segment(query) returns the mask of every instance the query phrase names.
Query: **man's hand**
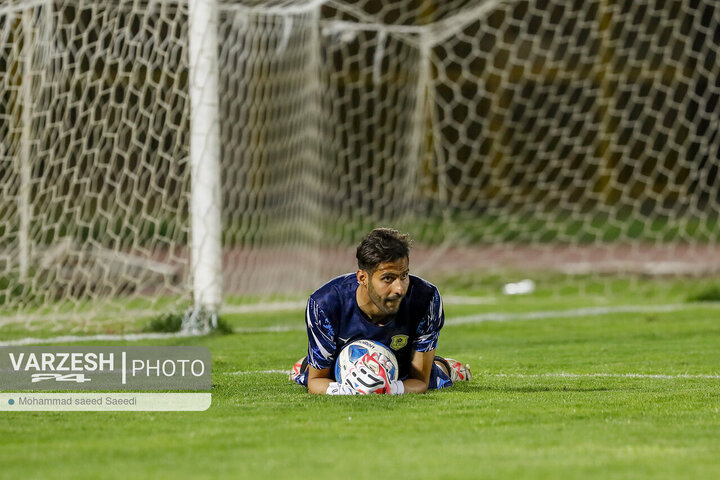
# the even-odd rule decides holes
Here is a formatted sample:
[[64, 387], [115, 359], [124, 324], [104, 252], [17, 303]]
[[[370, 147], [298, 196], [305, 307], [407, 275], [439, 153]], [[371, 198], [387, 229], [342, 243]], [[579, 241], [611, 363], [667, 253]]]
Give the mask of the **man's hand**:
[[385, 393], [389, 393], [391, 383], [385, 369], [381, 364], [376, 357], [367, 354], [356, 361], [355, 365], [348, 371], [346, 382], [354, 389], [363, 394], [371, 394], [375, 393], [380, 394]]
[[370, 356], [371, 358], [366, 363], [371, 369], [375, 368], [375, 360], [379, 365], [379, 371], [384, 371], [386, 380], [388, 381], [388, 385], [384, 391], [380, 393], [395, 395], [404, 393], [404, 384], [398, 380], [392, 380], [387, 372], [391, 371], [395, 366], [389, 357], [381, 353], [373, 352]]
[[386, 372], [390, 372], [394, 367], [393, 363], [390, 358], [383, 354], [378, 352], [374, 352], [368, 355], [371, 357], [371, 362], [376, 361]]
[[331, 382], [328, 387], [326, 393], [328, 395], [356, 395], [361, 393], [352, 388], [348, 385], [341, 384], [337, 382]]

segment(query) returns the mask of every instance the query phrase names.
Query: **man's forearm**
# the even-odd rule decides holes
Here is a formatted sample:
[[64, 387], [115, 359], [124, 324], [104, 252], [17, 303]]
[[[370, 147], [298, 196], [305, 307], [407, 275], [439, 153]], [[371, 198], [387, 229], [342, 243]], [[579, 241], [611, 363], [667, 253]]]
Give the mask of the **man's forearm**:
[[313, 378], [308, 380], [308, 392], [312, 394], [326, 394], [328, 387], [332, 380], [328, 378]]
[[406, 393], [424, 393], [427, 391], [428, 387], [427, 383], [419, 379], [410, 378], [403, 381], [404, 388]]
[[403, 381], [405, 393], [424, 393], [428, 390], [428, 386], [433, 366], [434, 354], [435, 349], [425, 352], [413, 351], [413, 355], [411, 361], [409, 378]]

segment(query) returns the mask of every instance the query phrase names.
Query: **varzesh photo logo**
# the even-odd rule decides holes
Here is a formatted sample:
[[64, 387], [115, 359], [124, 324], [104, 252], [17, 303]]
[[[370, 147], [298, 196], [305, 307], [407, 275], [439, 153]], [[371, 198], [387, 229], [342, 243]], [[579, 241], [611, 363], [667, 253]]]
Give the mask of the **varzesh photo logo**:
[[192, 390], [210, 390], [211, 360], [209, 350], [203, 347], [0, 347], [0, 379], [4, 389], [59, 390], [65, 389], [80, 390], [119, 389], [154, 390], [169, 389]]
[[20, 353], [10, 352], [9, 357], [14, 372], [40, 372], [31, 374], [31, 383], [53, 380], [57, 382], [71, 382], [80, 383], [91, 382], [92, 378], [86, 376], [86, 372], [113, 372], [115, 362], [114, 353], [71, 353], [65, 352], [55, 353], [45, 352], [39, 355], [32, 353], [18, 352]]

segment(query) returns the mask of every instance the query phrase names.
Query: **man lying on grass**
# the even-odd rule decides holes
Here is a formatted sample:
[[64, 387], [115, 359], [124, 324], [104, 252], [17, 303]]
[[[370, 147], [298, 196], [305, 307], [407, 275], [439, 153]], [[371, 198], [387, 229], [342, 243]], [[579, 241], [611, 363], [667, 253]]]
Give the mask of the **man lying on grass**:
[[[294, 365], [290, 378], [300, 385], [307, 386], [309, 393], [339, 395], [379, 393], [385, 392], [393, 394], [418, 393], [451, 386], [453, 382], [471, 379], [470, 367], [450, 358], [435, 356], [439, 333], [444, 323], [444, 314], [440, 295], [436, 287], [419, 277], [409, 274], [409, 257], [410, 241], [407, 235], [388, 228], [377, 228], [368, 234], [357, 247], [358, 271], [335, 278], [321, 287], [309, 297], [306, 312], [306, 323], [308, 335], [308, 354]], [[378, 341], [395, 352], [399, 369], [399, 380], [390, 381], [368, 369], [362, 369], [358, 381], [341, 384], [334, 378], [333, 367], [338, 355], [345, 345], [359, 339]], [[365, 385], [374, 385], [369, 390]]]

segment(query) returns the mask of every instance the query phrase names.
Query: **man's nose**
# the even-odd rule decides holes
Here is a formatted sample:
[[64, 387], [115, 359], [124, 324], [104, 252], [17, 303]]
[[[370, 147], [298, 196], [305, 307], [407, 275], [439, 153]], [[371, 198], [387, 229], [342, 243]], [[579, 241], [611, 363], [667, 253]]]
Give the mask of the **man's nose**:
[[405, 286], [403, 282], [400, 278], [396, 278], [392, 285], [392, 289], [393, 293], [400, 295], [404, 295], [405, 293]]

